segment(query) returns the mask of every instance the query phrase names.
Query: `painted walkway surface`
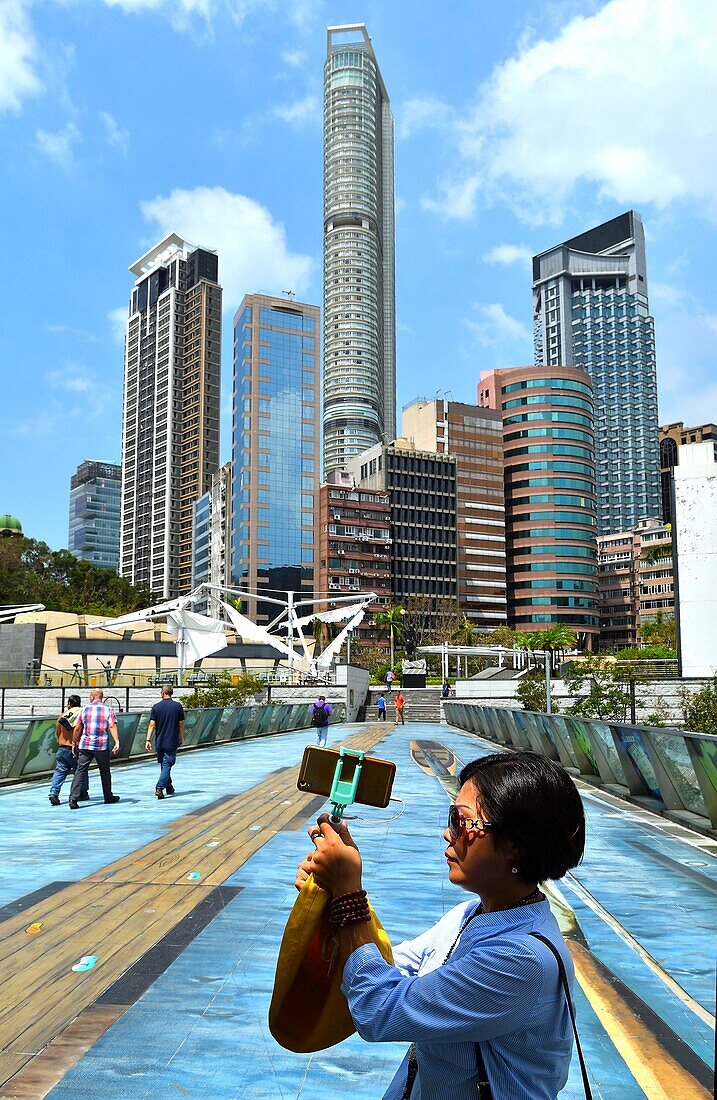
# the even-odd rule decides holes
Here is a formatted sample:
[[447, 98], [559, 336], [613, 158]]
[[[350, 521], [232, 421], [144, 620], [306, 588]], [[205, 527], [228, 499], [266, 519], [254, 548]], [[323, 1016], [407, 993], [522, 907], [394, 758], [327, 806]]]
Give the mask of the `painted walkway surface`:
[[[174, 770], [178, 794], [159, 803], [153, 795], [157, 766], [148, 762], [114, 770], [114, 787], [123, 800], [112, 808], [94, 800], [75, 813], [47, 802], [47, 783], [0, 791], [0, 1097], [104, 1098], [185, 1097], [309, 1100], [340, 1092], [356, 1100], [380, 1098], [404, 1052], [403, 1044], [370, 1045], [355, 1037], [330, 1050], [304, 1057], [283, 1051], [268, 1034], [267, 1015], [279, 942], [294, 898], [293, 871], [309, 845], [304, 828], [318, 811], [317, 800], [296, 791], [294, 769], [312, 732], [301, 731], [185, 754]], [[551, 896], [576, 963], [578, 1022], [596, 1096], [611, 1100], [691, 1100], [711, 1095], [715, 1000], [714, 946], [717, 941], [717, 860], [693, 833], [582, 787], [588, 823], [586, 860]], [[411, 724], [399, 729], [368, 724], [332, 730], [333, 735], [397, 762], [396, 801], [388, 811], [357, 808], [350, 827], [363, 852], [367, 890], [394, 943], [421, 932], [466, 895], [447, 882], [442, 835], [451, 781], [435, 775], [493, 750], [493, 746], [447, 726]], [[576, 1064], [562, 1098], [583, 1096]]]

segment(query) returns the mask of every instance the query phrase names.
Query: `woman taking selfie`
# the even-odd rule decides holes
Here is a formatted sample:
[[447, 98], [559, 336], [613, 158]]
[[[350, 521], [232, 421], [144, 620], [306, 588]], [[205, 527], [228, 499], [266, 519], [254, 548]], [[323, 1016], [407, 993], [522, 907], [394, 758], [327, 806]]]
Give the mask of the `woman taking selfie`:
[[338, 933], [344, 992], [359, 1035], [372, 1042], [404, 1041], [413, 1044], [384, 1096], [384, 1100], [474, 1100], [554, 1100], [568, 1078], [573, 1032], [556, 953], [560, 956], [570, 985], [574, 977], [570, 957], [539, 882], [560, 878], [582, 858], [585, 838], [584, 808], [572, 780], [558, 763], [530, 752], [493, 754], [466, 765], [460, 776], [461, 787], [444, 833], [449, 881], [473, 895], [446, 914], [431, 930], [394, 948], [394, 966], [385, 963], [368, 933], [368, 904], [363, 890], [361, 856], [344, 825], [337, 835], [324, 816], [308, 832], [316, 847], [299, 866], [296, 883], [299, 889], [310, 872], [332, 894], [331, 916]]

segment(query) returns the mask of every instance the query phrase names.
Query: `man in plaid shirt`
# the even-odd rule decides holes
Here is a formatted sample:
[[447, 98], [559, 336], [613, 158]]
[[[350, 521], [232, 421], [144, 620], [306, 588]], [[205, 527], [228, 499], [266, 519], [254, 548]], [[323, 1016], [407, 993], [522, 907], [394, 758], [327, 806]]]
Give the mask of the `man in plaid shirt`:
[[113, 708], [103, 703], [103, 692], [101, 688], [94, 688], [90, 693], [88, 705], [83, 708], [73, 731], [73, 754], [78, 756], [78, 762], [69, 797], [69, 807], [74, 810], [79, 808], [78, 800], [83, 790], [91, 760], [95, 759], [99, 768], [105, 804], [113, 804], [119, 802], [119, 796], [112, 793], [110, 762], [109, 737], [113, 740], [112, 752], [114, 756], [119, 752], [120, 746], [116, 715]]

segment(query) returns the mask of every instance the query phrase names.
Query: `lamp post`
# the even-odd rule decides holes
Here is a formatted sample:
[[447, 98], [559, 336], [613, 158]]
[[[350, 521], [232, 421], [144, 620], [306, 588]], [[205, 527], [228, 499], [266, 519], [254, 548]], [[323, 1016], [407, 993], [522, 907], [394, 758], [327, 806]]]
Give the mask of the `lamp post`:
[[545, 670], [546, 698], [546, 712], [548, 715], [552, 715], [551, 698], [551, 654], [548, 650], [544, 652]]

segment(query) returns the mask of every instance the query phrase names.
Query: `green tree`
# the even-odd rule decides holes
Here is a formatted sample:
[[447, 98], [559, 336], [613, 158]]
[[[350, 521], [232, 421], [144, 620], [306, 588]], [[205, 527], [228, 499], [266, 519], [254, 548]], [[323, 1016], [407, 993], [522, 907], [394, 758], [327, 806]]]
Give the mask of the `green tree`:
[[374, 624], [382, 629], [382, 633], [388, 633], [390, 641], [390, 665], [392, 669], [395, 662], [395, 638], [402, 638], [405, 630], [405, 610], [396, 604], [374, 614]]
[[[527, 673], [521, 677], [517, 690], [517, 697], [524, 710], [542, 713], [547, 713], [547, 695], [545, 677], [543, 673], [536, 669]], [[551, 685], [551, 709], [554, 714], [560, 710], [554, 698], [554, 694]]]
[[184, 709], [234, 707], [243, 705], [248, 699], [259, 694], [265, 690], [265, 681], [249, 674], [234, 676], [229, 672], [224, 672], [218, 677], [216, 682], [206, 685], [197, 685], [192, 693], [182, 697], [181, 701]]
[[717, 677], [692, 695], [686, 688], [682, 693], [682, 700], [685, 728], [689, 731], [713, 734], [717, 734]]
[[620, 678], [621, 673], [614, 660], [594, 656], [590, 656], [571, 663], [563, 672], [563, 679], [571, 694], [578, 697], [567, 712], [584, 717], [610, 721], [625, 722], [630, 712], [631, 697], [627, 682]]
[[666, 616], [662, 611], [658, 611], [654, 620], [644, 623], [639, 630], [641, 640], [648, 645], [667, 646], [672, 650], [676, 650], [677, 639], [676, 622], [674, 617]]
[[0, 604], [43, 603], [48, 610], [79, 614], [110, 616], [119, 615], [150, 606], [154, 598], [146, 586], [133, 586], [126, 578], [120, 577], [112, 570], [101, 568], [80, 560], [66, 550], [52, 551], [44, 542], [23, 538], [0, 540]]
[[566, 650], [576, 648], [576, 635], [574, 631], [562, 624], [554, 624], [534, 635], [536, 643], [535, 648], [544, 650], [550, 654], [551, 669], [556, 670], [556, 655], [563, 656]]
[[507, 648], [513, 648], [518, 633], [507, 626], [500, 626], [489, 632], [483, 634], [478, 637], [481, 644], [496, 646], [501, 646]]
[[539, 643], [539, 635], [535, 632], [516, 632], [514, 639], [514, 647], [517, 649], [524, 649], [527, 653], [527, 665], [529, 670], [531, 666], [531, 658], [533, 666], [537, 664], [534, 650], [542, 648]]

